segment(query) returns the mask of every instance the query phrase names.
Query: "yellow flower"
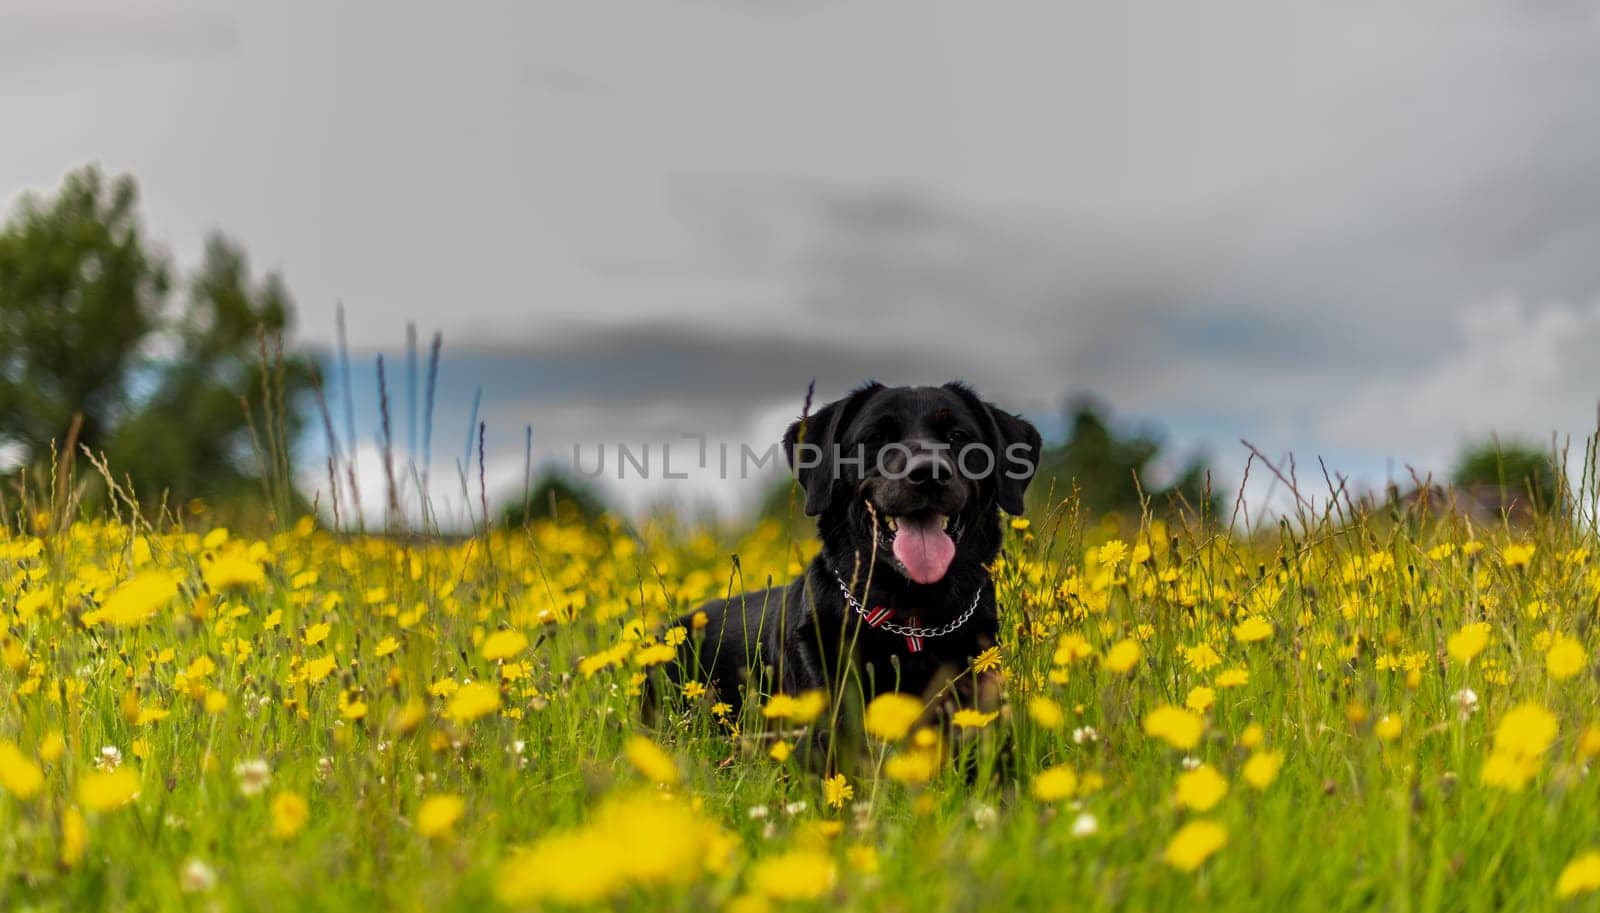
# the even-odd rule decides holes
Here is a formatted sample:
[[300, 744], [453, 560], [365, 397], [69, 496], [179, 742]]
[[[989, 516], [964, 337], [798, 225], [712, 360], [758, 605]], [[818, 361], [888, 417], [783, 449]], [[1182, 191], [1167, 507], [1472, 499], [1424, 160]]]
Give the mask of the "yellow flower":
[[1480, 771], [1480, 780], [1483, 785], [1500, 788], [1512, 792], [1520, 792], [1539, 772], [1541, 768], [1540, 759], [1536, 756], [1526, 756], [1506, 751], [1492, 751]]
[[1582, 672], [1589, 659], [1588, 652], [1578, 640], [1565, 635], [1558, 635], [1546, 654], [1546, 670], [1553, 679], [1562, 680], [1571, 678]]
[[1174, 747], [1186, 751], [1195, 747], [1204, 733], [1204, 719], [1198, 715], [1186, 710], [1168, 705], [1163, 705], [1150, 712], [1144, 720], [1143, 728], [1146, 735], [1164, 740]]
[[1385, 714], [1376, 722], [1374, 730], [1379, 739], [1384, 742], [1391, 742], [1395, 740], [1401, 735], [1403, 728], [1402, 718], [1397, 715]]
[[1526, 702], [1507, 712], [1496, 728], [1494, 739], [1494, 750], [1535, 758], [1542, 756], [1554, 741], [1558, 728], [1556, 718], [1538, 703]]
[[1273, 627], [1271, 622], [1257, 615], [1251, 615], [1233, 628], [1233, 633], [1236, 639], [1242, 643], [1251, 643], [1263, 640], [1273, 636]]
[[328, 677], [337, 667], [337, 658], [330, 654], [311, 660], [306, 664], [305, 673], [307, 681], [312, 684], [319, 683]]
[[62, 865], [69, 868], [76, 866], [82, 860], [87, 844], [87, 824], [81, 811], [75, 806], [71, 806], [63, 813], [61, 823], [61, 841], [60, 860]]
[[633, 736], [625, 745], [624, 752], [629, 761], [639, 773], [652, 782], [662, 785], [676, 784], [680, 778], [680, 771], [674, 759], [653, 741], [643, 736]]
[[873, 699], [866, 708], [864, 715], [864, 727], [868, 734], [884, 741], [895, 741], [903, 737], [921, 717], [924, 711], [924, 705], [920, 700], [899, 692], [886, 692]]
[[875, 847], [868, 845], [858, 845], [850, 847], [846, 850], [846, 859], [852, 869], [864, 875], [873, 875], [879, 872], [879, 856]]
[[277, 793], [270, 805], [271, 826], [273, 835], [280, 840], [290, 840], [299, 834], [309, 819], [309, 807], [305, 799], [291, 791]]
[[1226, 845], [1228, 838], [1227, 830], [1223, 825], [1208, 819], [1200, 819], [1188, 823], [1175, 834], [1166, 848], [1164, 858], [1169, 865], [1186, 872], [1195, 871], [1210, 857]]
[[1032, 794], [1036, 799], [1046, 802], [1055, 802], [1071, 798], [1077, 791], [1078, 779], [1074, 770], [1068, 765], [1057, 765], [1044, 770], [1035, 776], [1032, 785]]
[[774, 761], [780, 764], [784, 763], [792, 755], [792, 747], [787, 741], [781, 740], [777, 740], [771, 747], [768, 752], [769, 757]]
[[1224, 671], [1218, 674], [1215, 680], [1215, 687], [1222, 689], [1228, 689], [1246, 686], [1250, 680], [1250, 674], [1247, 668], [1235, 667]]
[[26, 801], [38, 793], [44, 784], [43, 772], [39, 765], [24, 755], [12, 742], [0, 742], [0, 789], [19, 800]]
[[837, 774], [824, 781], [824, 788], [825, 800], [829, 806], [836, 809], [841, 807], [848, 801], [854, 797], [854, 790], [843, 774]]
[[1054, 665], [1060, 666], [1072, 664], [1078, 660], [1093, 655], [1094, 649], [1087, 639], [1076, 633], [1070, 633], [1062, 636], [1058, 642], [1052, 661]]
[[770, 719], [785, 719], [800, 725], [809, 724], [826, 709], [827, 703], [826, 695], [822, 691], [812, 690], [797, 697], [786, 694], [774, 694], [763, 708], [763, 717]]
[[760, 860], [751, 866], [748, 875], [752, 890], [772, 900], [816, 900], [832, 889], [837, 877], [836, 866], [831, 856], [816, 849], [796, 849], [780, 855]]
[[884, 773], [891, 779], [907, 785], [919, 785], [927, 783], [937, 771], [939, 764], [939, 757], [934, 751], [922, 749], [899, 753], [884, 763]]
[[52, 730], [44, 736], [40, 743], [38, 750], [40, 760], [46, 763], [52, 763], [60, 758], [64, 752], [66, 748], [64, 734], [59, 730]]
[[437, 794], [429, 797], [423, 801], [416, 812], [415, 829], [419, 835], [430, 839], [448, 836], [456, 823], [462, 817], [465, 807], [464, 801], [460, 796], [452, 794]]
[[632, 660], [634, 665], [641, 668], [668, 663], [677, 658], [678, 652], [676, 648], [664, 643], [651, 643], [640, 647], [633, 655]]
[[1482, 652], [1488, 644], [1490, 632], [1490, 625], [1484, 622], [1466, 624], [1447, 639], [1446, 649], [1449, 655], [1458, 662], [1466, 664]]
[[1180, 647], [1186, 663], [1197, 673], [1203, 674], [1221, 663], [1223, 658], [1208, 644], [1202, 643], [1191, 647]]
[[992, 646], [982, 651], [971, 662], [973, 672], [982, 673], [1001, 667], [1001, 652], [999, 646]]
[[397, 651], [399, 647], [399, 642], [393, 636], [388, 636], [379, 641], [375, 646], [374, 651], [375, 656], [381, 658], [389, 655]]
[[1185, 772], [1178, 777], [1176, 800], [1180, 806], [1201, 812], [1208, 811], [1217, 805], [1230, 789], [1227, 781], [1211, 764], [1203, 764], [1193, 770]]
[[1185, 705], [1189, 710], [1202, 714], [1209, 710], [1215, 702], [1215, 690], [1205, 686], [1195, 686], [1186, 697]]
[[324, 622], [320, 622], [306, 627], [303, 637], [304, 644], [308, 646], [314, 646], [324, 641], [331, 632], [331, 624]]
[[1531, 543], [1525, 544], [1510, 544], [1501, 549], [1501, 557], [1507, 567], [1517, 567], [1529, 565], [1537, 547]]
[[1558, 898], [1565, 899], [1600, 889], [1600, 851], [1591, 850], [1574, 857], [1563, 869], [1558, 878], [1555, 891]]
[[1142, 654], [1142, 649], [1138, 643], [1131, 639], [1123, 639], [1114, 644], [1107, 652], [1104, 659], [1104, 665], [1109, 671], [1121, 674], [1129, 671], [1140, 661]]
[[1259, 791], [1264, 791], [1275, 781], [1284, 761], [1284, 754], [1279, 751], [1256, 751], [1244, 764], [1241, 772], [1244, 779], [1254, 788]]
[[134, 626], [151, 617], [178, 595], [178, 582], [174, 576], [164, 571], [155, 570], [144, 572], [117, 588], [107, 599], [101, 609], [85, 614], [84, 619], [88, 623], [93, 616], [93, 623], [104, 622], [119, 626]]
[[1053, 730], [1061, 728], [1064, 724], [1064, 715], [1059, 705], [1052, 699], [1042, 696], [1035, 696], [1029, 700], [1028, 709], [1030, 718], [1037, 724], [1043, 728]]
[[485, 660], [493, 661], [511, 658], [521, 653], [529, 644], [528, 638], [520, 630], [498, 630], [485, 638], [480, 648], [480, 653]]
[[207, 587], [214, 591], [260, 586], [265, 580], [265, 575], [261, 566], [242, 551], [237, 549], [231, 549], [218, 555], [203, 567], [202, 575]]
[[1097, 556], [1098, 563], [1109, 566], [1119, 564], [1128, 554], [1128, 548], [1122, 540], [1108, 540], [1098, 551]]
[[449, 700], [446, 711], [447, 717], [462, 722], [471, 722], [494, 712], [501, 707], [501, 697], [497, 688], [480, 682], [471, 682], [460, 687]]
[[1244, 748], [1253, 750], [1261, 747], [1265, 740], [1265, 729], [1258, 723], [1251, 723], [1244, 729], [1239, 738], [1239, 744]]
[[130, 767], [124, 766], [108, 772], [92, 771], [84, 775], [78, 785], [77, 794], [79, 802], [91, 811], [104, 812], [120, 808], [132, 802], [138, 797], [141, 783], [137, 772]]
[[985, 713], [972, 709], [962, 709], [955, 712], [951, 718], [951, 724], [958, 728], [983, 728], [999, 716], [998, 712]]

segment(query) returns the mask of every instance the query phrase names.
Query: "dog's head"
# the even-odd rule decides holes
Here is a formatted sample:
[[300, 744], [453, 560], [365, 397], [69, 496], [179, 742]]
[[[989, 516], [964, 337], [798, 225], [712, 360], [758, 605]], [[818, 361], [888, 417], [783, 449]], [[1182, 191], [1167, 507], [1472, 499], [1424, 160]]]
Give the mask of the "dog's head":
[[874, 382], [790, 425], [784, 440], [786, 454], [804, 490], [806, 514], [819, 517], [824, 537], [845, 536], [857, 550], [877, 545], [880, 560], [914, 584], [933, 585], [942, 582], [954, 566], [986, 564], [998, 547], [998, 509], [1014, 515], [1023, 512], [1023, 495], [1038, 465], [1041, 438], [1031, 423], [986, 402], [964, 384], [952, 383], [939, 387], [885, 387]]

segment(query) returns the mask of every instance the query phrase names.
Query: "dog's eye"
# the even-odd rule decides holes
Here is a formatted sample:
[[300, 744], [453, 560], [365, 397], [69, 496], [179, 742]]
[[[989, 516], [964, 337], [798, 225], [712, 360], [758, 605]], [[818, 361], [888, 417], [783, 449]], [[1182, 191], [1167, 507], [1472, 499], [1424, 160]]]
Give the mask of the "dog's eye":
[[960, 444], [968, 441], [972, 438], [966, 431], [960, 428], [951, 428], [946, 434], [946, 439], [949, 444]]

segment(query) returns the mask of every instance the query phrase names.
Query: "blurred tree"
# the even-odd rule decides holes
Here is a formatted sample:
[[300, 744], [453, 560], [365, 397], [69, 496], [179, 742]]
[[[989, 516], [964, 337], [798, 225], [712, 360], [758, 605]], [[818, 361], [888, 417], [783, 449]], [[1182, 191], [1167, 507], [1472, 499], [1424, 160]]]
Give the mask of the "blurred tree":
[[556, 471], [546, 471], [536, 481], [525, 496], [503, 508], [501, 515], [501, 526], [514, 528], [527, 525], [534, 521], [553, 518], [565, 523], [593, 524], [600, 520], [607, 511], [607, 505], [602, 495], [592, 486]]
[[1115, 513], [1136, 514], [1141, 510], [1140, 493], [1149, 498], [1157, 512], [1181, 500], [1194, 510], [1214, 515], [1220, 510], [1220, 499], [1208, 490], [1208, 465], [1199, 458], [1190, 459], [1169, 486], [1152, 487], [1153, 466], [1161, 455], [1162, 440], [1144, 432], [1123, 435], [1113, 428], [1103, 407], [1091, 399], [1079, 396], [1066, 403], [1067, 437], [1061, 444], [1044, 447], [1037, 476], [1028, 490], [1034, 509], [1048, 507], [1045, 499], [1066, 497], [1076, 484], [1085, 511], [1094, 516]]
[[278, 276], [253, 281], [243, 251], [219, 235], [209, 238], [200, 268], [185, 285], [182, 304], [172, 302], [172, 268], [145, 237], [137, 215], [138, 189], [130, 175], [108, 179], [94, 166], [69, 175], [53, 199], [24, 196], [0, 232], [0, 445], [23, 471], [47, 464], [53, 442], [64, 443], [76, 415], [82, 415], [76, 441], [106, 455], [117, 480], [128, 479], [146, 509], [196, 498], [234, 499], [262, 484], [262, 461], [275, 507], [287, 510], [294, 499], [289, 456], [302, 425], [295, 399], [314, 381], [312, 361], [299, 355], [282, 355], [276, 343], [292, 324], [292, 301]]
[[1464, 450], [1451, 476], [1452, 482], [1459, 487], [1496, 493], [1500, 506], [1508, 506], [1518, 500], [1526, 502], [1530, 499], [1536, 510], [1548, 509], [1557, 504], [1560, 491], [1558, 476], [1549, 453], [1537, 447], [1517, 441], [1503, 442], [1496, 438], [1469, 447]]

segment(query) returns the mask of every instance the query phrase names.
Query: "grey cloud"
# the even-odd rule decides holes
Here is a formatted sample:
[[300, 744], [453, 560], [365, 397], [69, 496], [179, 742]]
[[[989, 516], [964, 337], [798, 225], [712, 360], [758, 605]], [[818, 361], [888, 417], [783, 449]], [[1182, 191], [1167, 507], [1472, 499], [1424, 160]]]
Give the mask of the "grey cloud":
[[40, 84], [62, 75], [70, 79], [81, 71], [107, 70], [131, 61], [163, 61], [228, 54], [237, 49], [240, 39], [237, 21], [232, 15], [197, 3], [167, 1], [128, 3], [65, 1], [8, 3], [4, 12], [5, 26], [0, 32], [0, 84]]

